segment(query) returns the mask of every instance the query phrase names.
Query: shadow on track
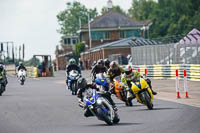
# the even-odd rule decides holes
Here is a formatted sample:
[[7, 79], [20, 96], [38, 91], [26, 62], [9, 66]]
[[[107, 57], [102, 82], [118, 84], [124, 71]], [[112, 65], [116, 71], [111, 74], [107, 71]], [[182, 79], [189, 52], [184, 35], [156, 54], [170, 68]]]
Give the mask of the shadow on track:
[[141, 125], [143, 123], [129, 123], [123, 122], [125, 123], [121, 122], [123, 123], [114, 124], [110, 126], [110, 125], [105, 124], [101, 124], [87, 125], [87, 126], [91, 127], [104, 126], [112, 127], [113, 126], [126, 126], [137, 125]]
[[[154, 110], [167, 110], [180, 109], [178, 108], [172, 108], [168, 107], [170, 108], [153, 108], [152, 112]], [[134, 111], [149, 111], [149, 109], [145, 108], [146, 109], [140, 109]]]

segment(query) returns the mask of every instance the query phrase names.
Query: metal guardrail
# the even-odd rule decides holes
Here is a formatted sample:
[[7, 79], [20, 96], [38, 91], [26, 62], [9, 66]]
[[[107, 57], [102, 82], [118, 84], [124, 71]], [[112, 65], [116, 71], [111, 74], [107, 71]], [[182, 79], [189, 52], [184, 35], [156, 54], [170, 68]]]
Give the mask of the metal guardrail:
[[176, 72], [177, 68], [179, 72], [179, 77], [180, 79], [184, 78], [184, 69], [188, 70], [187, 71], [187, 79], [189, 80], [196, 81], [200, 81], [200, 65], [192, 64], [171, 64], [167, 65], [132, 65], [132, 69], [133, 68], [136, 70], [140, 69], [140, 73], [143, 74], [145, 73], [145, 69], [147, 69], [147, 75], [148, 77], [152, 77], [154, 79], [175, 79], [176, 77]]
[[11, 75], [15, 75], [16, 73], [16, 68], [15, 64], [7, 64], [9, 65], [5, 65], [5, 69], [7, 74]]

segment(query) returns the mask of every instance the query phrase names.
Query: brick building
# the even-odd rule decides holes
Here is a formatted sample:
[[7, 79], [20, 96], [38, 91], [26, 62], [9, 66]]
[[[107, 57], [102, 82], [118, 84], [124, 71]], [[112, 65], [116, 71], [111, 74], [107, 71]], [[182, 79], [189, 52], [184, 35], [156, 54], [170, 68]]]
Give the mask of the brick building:
[[74, 47], [75, 45], [78, 41], [78, 37], [76, 36], [64, 36], [63, 38], [62, 36], [62, 41], [59, 49], [59, 46], [56, 47], [56, 52], [55, 50], [56, 56], [56, 60], [57, 70], [62, 70], [66, 69], [67, 61], [67, 60], [73, 56]]
[[[125, 15], [110, 9], [110, 10], [101, 16], [97, 17], [92, 21], [88, 24], [82, 27], [79, 31], [80, 36], [80, 40], [81, 42], [85, 42], [85, 44], [88, 49], [87, 51], [81, 54], [81, 58], [83, 62], [88, 62], [90, 66], [91, 65], [93, 61], [97, 61], [99, 59], [104, 59], [109, 57], [109, 55], [116, 54], [120, 54], [126, 56], [132, 53], [131, 52], [129, 45], [124, 46], [123, 44], [123, 40], [127, 40], [128, 38], [135, 37], [140, 37], [145, 35], [144, 30], [141, 29], [148, 29], [151, 24], [152, 24], [151, 21], [137, 21]], [[116, 47], [115, 46], [111, 47], [106, 47], [109, 46], [107, 45], [112, 46], [112, 44], [119, 44], [120, 42], [120, 45]], [[90, 26], [91, 42], [90, 44], [89, 35], [89, 28]]]

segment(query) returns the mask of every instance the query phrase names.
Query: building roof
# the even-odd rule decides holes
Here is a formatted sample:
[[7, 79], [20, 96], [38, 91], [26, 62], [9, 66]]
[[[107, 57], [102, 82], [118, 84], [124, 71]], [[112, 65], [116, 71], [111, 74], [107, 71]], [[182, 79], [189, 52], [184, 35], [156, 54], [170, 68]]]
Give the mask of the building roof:
[[[108, 28], [115, 28], [132, 27], [139, 27], [146, 26], [152, 23], [150, 22], [152, 21], [137, 21], [121, 13], [117, 12], [113, 10], [111, 10], [107, 12], [101, 16], [97, 17], [91, 22], [90, 21], [90, 25], [91, 29]], [[84, 26], [80, 29], [88, 29], [88, 24]]]
[[184, 38], [179, 41], [179, 44], [200, 44], [200, 31], [194, 28], [193, 30], [188, 33], [185, 37], [182, 37]]
[[92, 48], [89, 50], [85, 52], [85, 53], [101, 50], [99, 49], [112, 48], [123, 48], [134, 47], [148, 45], [156, 45], [161, 44], [160, 42], [153, 40], [147, 39], [140, 37], [132, 37], [128, 38], [116, 41], [110, 43], [106, 43], [102, 45]]

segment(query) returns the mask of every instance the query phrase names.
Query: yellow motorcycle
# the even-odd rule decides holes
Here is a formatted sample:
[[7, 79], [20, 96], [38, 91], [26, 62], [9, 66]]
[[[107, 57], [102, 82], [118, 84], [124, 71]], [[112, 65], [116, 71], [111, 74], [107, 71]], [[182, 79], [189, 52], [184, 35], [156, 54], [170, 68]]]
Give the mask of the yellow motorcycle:
[[153, 105], [152, 100], [153, 102], [153, 96], [152, 92], [147, 83], [143, 78], [138, 79], [136, 82], [132, 82], [131, 81], [132, 85], [131, 89], [136, 96], [137, 101], [142, 104], [146, 105], [148, 108], [148, 109], [152, 110], [153, 109]]

